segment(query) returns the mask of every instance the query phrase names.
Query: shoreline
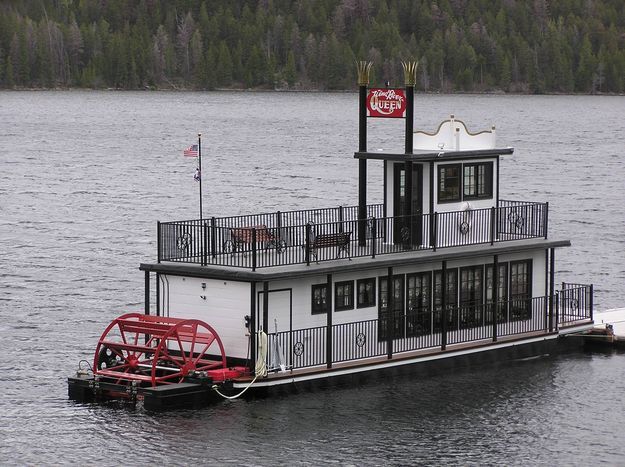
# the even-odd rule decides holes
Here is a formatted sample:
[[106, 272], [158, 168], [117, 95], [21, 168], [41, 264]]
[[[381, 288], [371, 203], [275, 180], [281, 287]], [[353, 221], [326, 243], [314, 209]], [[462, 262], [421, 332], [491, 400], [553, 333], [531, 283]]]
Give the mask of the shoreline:
[[[0, 88], [0, 92], [8, 91], [19, 92], [73, 91], [95, 91], [118, 92], [175, 92], [186, 93], [205, 92], [209, 93], [213, 92], [268, 93], [318, 93], [343, 94], [358, 93], [358, 89], [329, 90], [310, 88], [305, 89], [263, 88], [217, 88], [213, 89], [169, 88], [148, 87], [135, 89], [117, 88], [64, 87], [13, 87], [11, 88]], [[507, 92], [500, 90], [492, 90], [488, 91], [457, 91], [453, 92], [431, 91], [414, 91], [418, 95], [466, 95], [529, 96], [537, 95], [544, 96], [593, 96], [597, 97], [608, 96], [625, 96], [625, 93], [610, 93], [606, 92], [596, 93], [574, 93], [552, 92], [537, 93], [525, 92]]]

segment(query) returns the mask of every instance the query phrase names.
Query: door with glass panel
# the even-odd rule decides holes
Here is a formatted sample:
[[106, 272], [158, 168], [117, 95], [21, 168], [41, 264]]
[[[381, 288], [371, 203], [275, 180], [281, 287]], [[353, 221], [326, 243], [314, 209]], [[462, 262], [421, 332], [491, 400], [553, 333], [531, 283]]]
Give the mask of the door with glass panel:
[[398, 244], [421, 245], [422, 241], [422, 166], [418, 164], [413, 164], [412, 169], [412, 207], [410, 211], [413, 214], [409, 217], [405, 217], [406, 209], [406, 180], [405, 165], [397, 162], [394, 166], [394, 181], [393, 214], [394, 218], [393, 227], [393, 243]]
[[426, 335], [432, 332], [431, 292], [432, 283], [432, 276], [431, 272], [417, 273], [406, 275], [406, 336], [409, 337]]
[[378, 336], [379, 340], [387, 340], [390, 332], [393, 338], [400, 338], [405, 336], [405, 322], [404, 305], [405, 301], [404, 292], [404, 275], [394, 275], [390, 287], [389, 286], [388, 276], [379, 277]]

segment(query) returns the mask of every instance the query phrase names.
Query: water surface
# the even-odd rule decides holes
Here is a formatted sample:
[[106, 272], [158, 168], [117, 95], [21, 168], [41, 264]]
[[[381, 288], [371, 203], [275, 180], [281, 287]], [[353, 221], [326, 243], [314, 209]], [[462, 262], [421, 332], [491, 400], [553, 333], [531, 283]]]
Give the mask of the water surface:
[[[351, 464], [576, 464], [625, 462], [625, 436], [622, 429], [625, 406], [625, 362], [623, 354], [575, 354], [422, 379], [400, 378], [353, 387], [267, 399], [227, 402], [198, 411], [152, 414], [111, 405], [81, 405], [66, 400], [66, 379], [82, 358], [91, 359], [99, 335], [114, 316], [143, 308], [143, 275], [137, 265], [156, 259], [156, 222], [198, 217], [194, 161], [182, 157], [182, 150], [203, 133], [205, 216], [357, 204], [357, 195], [357, 95], [351, 94], [295, 93], [147, 93], [70, 91], [66, 92], [0, 92], [0, 338], [5, 345], [0, 355], [0, 464], [156, 464], [167, 460], [174, 464], [317, 464], [335, 462]], [[431, 131], [452, 112], [474, 132], [497, 125], [498, 145], [515, 147], [514, 155], [501, 157], [501, 198], [550, 202], [550, 238], [571, 238], [572, 248], [557, 250], [557, 281], [595, 283], [597, 309], [622, 306], [625, 277], [625, 137], [621, 126], [624, 97], [508, 96], [417, 96], [415, 128]], [[377, 120], [369, 125], [369, 149], [403, 150], [403, 123]], [[381, 201], [382, 164], [369, 163], [369, 202]]]

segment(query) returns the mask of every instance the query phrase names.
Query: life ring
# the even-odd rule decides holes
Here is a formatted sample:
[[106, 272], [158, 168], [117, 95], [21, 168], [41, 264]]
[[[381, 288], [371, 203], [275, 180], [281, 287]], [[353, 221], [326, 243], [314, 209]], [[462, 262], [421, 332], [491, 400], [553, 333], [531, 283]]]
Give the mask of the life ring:
[[461, 205], [461, 209], [458, 213], [458, 227], [461, 234], [464, 235], [468, 234], [470, 232], [473, 215], [473, 208], [469, 202], [465, 202]]

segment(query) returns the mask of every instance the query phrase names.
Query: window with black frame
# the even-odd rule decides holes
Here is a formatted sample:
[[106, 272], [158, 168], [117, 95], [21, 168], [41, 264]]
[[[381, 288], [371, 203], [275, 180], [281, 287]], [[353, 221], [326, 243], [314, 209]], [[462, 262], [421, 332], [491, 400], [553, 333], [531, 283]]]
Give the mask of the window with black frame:
[[[498, 263], [498, 267], [499, 271], [497, 279], [498, 291], [498, 300], [497, 313], [496, 315], [498, 323], [507, 322], [508, 320], [507, 311], [508, 291], [507, 287], [508, 271], [508, 263]], [[486, 265], [485, 294], [485, 298], [487, 306], [486, 318], [486, 322], [492, 324], [492, 316], [494, 296], [494, 282], [493, 274], [494, 264]]]
[[404, 296], [404, 275], [393, 276], [392, 285], [392, 302], [391, 304], [389, 298], [388, 276], [379, 277], [379, 305], [378, 328], [378, 340], [382, 341], [388, 338], [388, 331], [389, 327], [392, 331], [392, 338], [399, 338], [404, 337], [405, 333]]
[[[446, 306], [447, 330], [454, 330], [458, 328], [458, 269], [447, 269], [446, 288]], [[442, 322], [441, 318], [442, 314], [442, 270], [434, 272], [434, 330], [439, 333], [442, 328]]]
[[509, 319], [514, 320], [530, 319], [532, 316], [531, 299], [532, 264], [531, 260], [526, 260], [522, 261], [510, 262], [510, 296]]
[[463, 164], [463, 199], [493, 198], [493, 162], [481, 162], [479, 163]]
[[312, 297], [311, 310], [312, 314], [323, 314], [327, 312], [328, 283], [313, 285], [312, 288], [311, 299]]
[[335, 287], [335, 301], [334, 308], [336, 311], [340, 311], [349, 310], [354, 308], [354, 281], [344, 281], [340, 282], [336, 282]]
[[432, 277], [431, 272], [408, 274], [406, 279], [407, 295], [406, 326], [406, 334], [408, 337], [429, 334], [432, 332], [431, 293], [432, 283]]
[[357, 280], [357, 308], [371, 307], [376, 305], [376, 278], [368, 278], [366, 279], [361, 279]]
[[446, 202], [461, 201], [461, 192], [460, 188], [461, 182], [460, 175], [462, 164], [446, 164], [444, 165], [438, 165], [438, 202]]
[[464, 267], [460, 269], [460, 291], [459, 314], [459, 326], [462, 328], [467, 328], [480, 326], [484, 324], [483, 295], [483, 265]]

